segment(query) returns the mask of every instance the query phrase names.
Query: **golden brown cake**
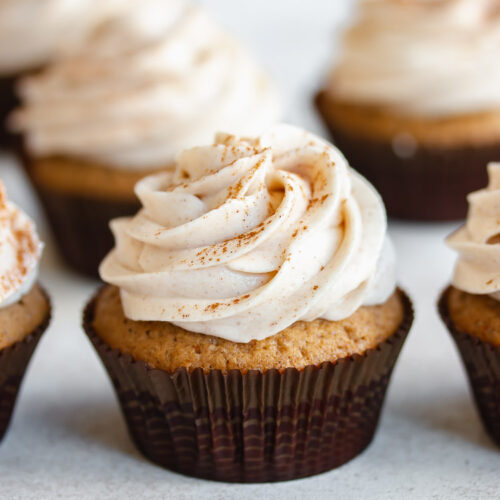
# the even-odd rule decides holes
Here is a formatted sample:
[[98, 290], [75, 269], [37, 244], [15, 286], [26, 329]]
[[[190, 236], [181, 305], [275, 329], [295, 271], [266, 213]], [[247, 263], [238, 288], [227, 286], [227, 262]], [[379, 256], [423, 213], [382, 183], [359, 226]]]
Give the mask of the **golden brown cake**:
[[34, 285], [32, 289], [17, 302], [4, 308], [0, 308], [0, 349], [5, 348], [23, 339], [35, 331], [37, 327], [43, 323], [50, 314], [50, 304], [46, 294], [42, 290], [39, 285]]
[[[47, 158], [34, 158], [29, 163], [29, 173], [33, 180], [40, 190], [62, 194], [66, 196], [73, 195], [77, 197], [84, 198], [126, 202], [139, 206], [134, 191], [135, 184], [143, 177], [158, 169], [140, 171], [134, 170], [124, 172], [94, 163], [69, 157], [51, 157]], [[166, 164], [165, 168], [170, 167]]]
[[144, 361], [152, 367], [172, 372], [181, 367], [191, 370], [200, 368], [207, 372], [211, 370], [239, 370], [243, 372], [250, 370], [265, 371], [272, 368], [283, 370], [290, 367], [301, 369], [309, 365], [318, 365], [327, 361], [331, 362], [372, 349], [392, 336], [401, 326], [405, 312], [401, 292], [396, 292], [382, 305], [361, 307], [349, 318], [335, 322], [320, 319], [310, 322], [297, 322], [275, 335], [266, 339], [242, 344], [211, 336], [190, 332], [168, 322], [132, 321], [125, 317], [117, 287], [105, 286], [97, 295], [92, 326], [103, 342], [125, 354], [129, 354], [136, 360]]
[[471, 294], [451, 287], [447, 296], [447, 307], [449, 318], [459, 332], [465, 332], [470, 335], [500, 348], [500, 301], [494, 299], [486, 295]]

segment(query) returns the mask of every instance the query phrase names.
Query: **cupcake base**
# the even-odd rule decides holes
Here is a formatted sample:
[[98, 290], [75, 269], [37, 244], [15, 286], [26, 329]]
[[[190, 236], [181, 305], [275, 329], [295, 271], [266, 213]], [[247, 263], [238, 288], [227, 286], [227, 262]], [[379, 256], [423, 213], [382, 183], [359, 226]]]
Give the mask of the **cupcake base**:
[[32, 355], [42, 335], [46, 329], [50, 321], [51, 315], [49, 306], [48, 312], [42, 323], [36, 329], [21, 340], [7, 347], [0, 350], [0, 440], [3, 438], [7, 430], [13, 413], [19, 390], [23, 381], [24, 375]]
[[371, 138], [340, 127], [337, 122], [328, 118], [326, 98], [320, 93], [316, 99], [316, 105], [326, 124], [333, 140], [355, 169], [372, 182], [383, 198], [389, 216], [402, 219], [435, 221], [460, 219], [466, 216], [468, 207], [466, 195], [485, 186], [488, 182], [486, 167], [489, 162], [500, 160], [500, 142], [474, 146], [429, 145], [418, 143], [407, 145], [410, 149], [397, 153], [397, 148], [392, 141], [379, 138]]
[[191, 476], [228, 482], [263, 482], [287, 480], [310, 476], [338, 467], [362, 452], [373, 438], [392, 371], [413, 319], [413, 311], [409, 299], [400, 291], [405, 311], [404, 319], [396, 333], [373, 349], [364, 353], [302, 369], [231, 371], [193, 369], [189, 371], [181, 367], [172, 373], [151, 367], [110, 347], [102, 341], [92, 326], [97, 296], [90, 301], [84, 312], [84, 328], [105, 366], [115, 387], [131, 436], [138, 448], [146, 457], [165, 468]]
[[468, 377], [471, 388], [485, 428], [494, 441], [500, 446], [500, 347], [480, 339], [466, 332], [459, 331], [455, 326], [449, 312], [448, 302], [451, 286], [442, 295], [439, 302], [439, 312], [451, 335], [461, 355]]

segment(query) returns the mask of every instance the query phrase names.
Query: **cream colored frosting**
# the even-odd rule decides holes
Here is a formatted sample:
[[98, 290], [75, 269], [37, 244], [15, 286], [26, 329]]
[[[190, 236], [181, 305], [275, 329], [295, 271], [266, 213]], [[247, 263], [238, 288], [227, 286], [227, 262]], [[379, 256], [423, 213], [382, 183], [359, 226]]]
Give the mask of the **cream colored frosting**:
[[41, 256], [42, 246], [33, 223], [16, 205], [8, 201], [4, 186], [0, 179], [0, 308], [6, 307], [20, 300], [32, 287], [37, 278], [39, 261]]
[[86, 36], [90, 30], [131, 0], [0, 0], [0, 74], [8, 75], [37, 68], [53, 59], [63, 47], [79, 43]]
[[448, 245], [459, 253], [459, 257], [455, 269], [453, 280], [453, 285], [460, 290], [473, 294], [488, 294], [500, 301], [500, 163], [492, 163], [488, 166], [489, 182], [488, 187], [468, 195], [469, 209], [466, 224], [447, 239]]
[[25, 132], [29, 149], [36, 155], [64, 154], [87, 158], [112, 167], [133, 169], [163, 167], [174, 162], [176, 153], [188, 147], [209, 143], [218, 129], [229, 129], [244, 134], [260, 133], [274, 123], [278, 115], [276, 92], [267, 77], [242, 46], [224, 32], [198, 7], [173, 0], [143, 0], [131, 12], [117, 18], [96, 34], [79, 54], [58, 62], [41, 75], [24, 81], [21, 92], [25, 105], [13, 118], [13, 128]]
[[337, 63], [329, 78], [328, 91], [336, 98], [361, 104], [382, 106], [401, 114], [421, 115], [435, 117], [500, 109], [500, 0], [366, 0], [361, 2], [356, 23], [345, 35]]
[[100, 266], [101, 279], [119, 287], [125, 314], [131, 319], [169, 321], [190, 331], [217, 336], [237, 342], [248, 342], [269, 337], [297, 321], [324, 318], [333, 321], [348, 317], [361, 306], [384, 303], [395, 288], [395, 257], [386, 234], [386, 216], [382, 200], [370, 184], [349, 167], [345, 159], [335, 147], [307, 132], [290, 126], [281, 125], [254, 139], [219, 133], [213, 145], [193, 148], [179, 155], [175, 170], [147, 177], [137, 184], [136, 192], [144, 208], [134, 217], [116, 219], [110, 224], [117, 244]]

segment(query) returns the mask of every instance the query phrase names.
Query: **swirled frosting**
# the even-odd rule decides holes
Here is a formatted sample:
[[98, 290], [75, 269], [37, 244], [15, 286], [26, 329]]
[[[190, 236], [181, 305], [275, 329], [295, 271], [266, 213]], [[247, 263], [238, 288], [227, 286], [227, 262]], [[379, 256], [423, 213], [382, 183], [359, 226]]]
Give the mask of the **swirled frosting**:
[[327, 87], [332, 96], [343, 101], [386, 107], [396, 113], [435, 117], [495, 110], [500, 109], [500, 2], [496, 0], [365, 0], [361, 3], [357, 21], [345, 35], [337, 63], [329, 78]]
[[500, 163], [492, 163], [488, 165], [489, 183], [487, 188], [472, 193], [468, 196], [469, 208], [466, 224], [447, 239], [448, 245], [459, 253], [459, 257], [455, 269], [453, 280], [453, 285], [460, 290], [473, 294], [488, 294], [500, 301]]
[[261, 136], [253, 139], [218, 133], [214, 145], [194, 148], [179, 154], [175, 170], [147, 177], [137, 184], [136, 193], [144, 206], [135, 217], [115, 219], [111, 225], [117, 244], [100, 266], [101, 279], [119, 287], [125, 314], [131, 319], [168, 321], [188, 330], [240, 342], [263, 339], [276, 333], [299, 320], [310, 321], [319, 318], [338, 320], [349, 316], [361, 306], [384, 303], [395, 288], [395, 260], [391, 245], [386, 236], [386, 215], [380, 196], [367, 181], [349, 167], [345, 159], [336, 148], [307, 132], [280, 124]]
[[128, 0], [0, 0], [0, 74], [8, 75], [23, 71], [35, 69], [53, 59], [62, 47], [77, 43], [86, 36], [91, 29], [125, 4]]
[[30, 290], [37, 278], [39, 261], [41, 256], [42, 246], [35, 229], [33, 222], [12, 202], [8, 201], [3, 183], [0, 180], [0, 308], [6, 307], [18, 301]]
[[62, 154], [87, 158], [108, 166], [125, 169], [149, 169], [172, 164], [178, 152], [193, 145], [210, 143], [216, 130], [229, 129], [245, 134], [255, 134], [269, 127], [277, 117], [277, 96], [268, 78], [239, 43], [225, 33], [198, 7], [174, 0], [143, 0], [131, 12], [118, 17], [94, 34], [79, 54], [58, 62], [41, 75], [25, 80], [20, 89], [25, 105], [13, 118], [13, 128], [25, 132], [28, 148], [37, 155]]

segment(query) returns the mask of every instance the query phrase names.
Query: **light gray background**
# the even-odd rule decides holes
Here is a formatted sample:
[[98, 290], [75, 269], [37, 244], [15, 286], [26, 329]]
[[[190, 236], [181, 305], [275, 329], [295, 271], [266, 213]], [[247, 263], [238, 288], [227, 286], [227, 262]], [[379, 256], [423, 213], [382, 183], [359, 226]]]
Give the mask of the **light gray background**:
[[[360, 457], [338, 470], [308, 479], [272, 485], [229, 485], [196, 480], [162, 470], [143, 459], [130, 442], [110, 384], [97, 358], [79, 327], [82, 306], [97, 284], [80, 278], [59, 265], [32, 194], [13, 159], [0, 156], [0, 175], [7, 183], [11, 197], [25, 206], [36, 219], [47, 242], [41, 278], [54, 299], [54, 321], [38, 349], [28, 372], [9, 433], [0, 447], [0, 499], [81, 499], [240, 499], [398, 499], [481, 499], [498, 498], [500, 494], [500, 456], [481, 428], [457, 354], [436, 313], [435, 300], [450, 277], [454, 256], [444, 245], [443, 239], [457, 224], [413, 224], [391, 223], [390, 228], [399, 256], [401, 283], [413, 297], [417, 311], [417, 318], [394, 375], [378, 434], [370, 448]], [[323, 133], [311, 105], [311, 98], [333, 53], [335, 36], [349, 9], [348, 2], [336, 0], [256, 0], [250, 1], [204, 0], [214, 16], [248, 44], [268, 68], [282, 89], [287, 121]]]

